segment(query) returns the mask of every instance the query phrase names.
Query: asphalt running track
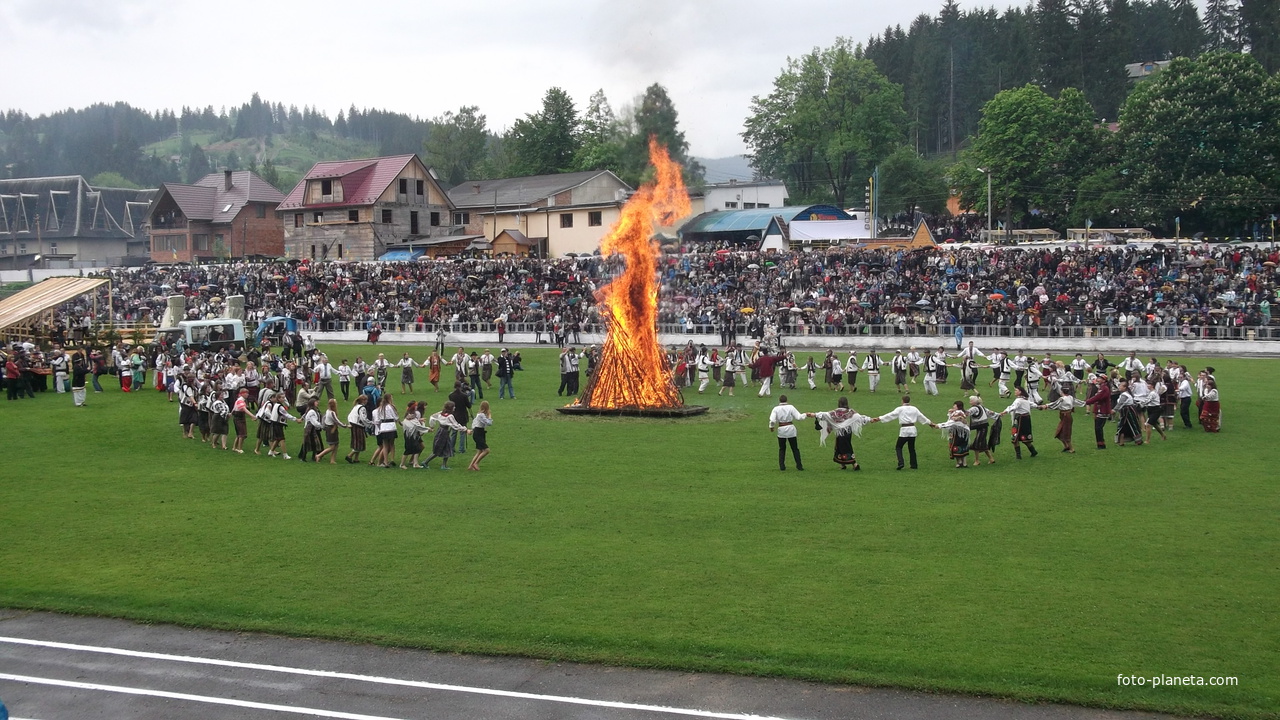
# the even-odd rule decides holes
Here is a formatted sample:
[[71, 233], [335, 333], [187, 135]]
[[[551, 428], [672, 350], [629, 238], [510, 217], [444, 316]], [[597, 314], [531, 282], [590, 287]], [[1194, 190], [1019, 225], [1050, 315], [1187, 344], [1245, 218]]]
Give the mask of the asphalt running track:
[[1150, 720], [1167, 716], [1104, 711], [1055, 705], [1029, 705], [997, 700], [731, 676], [628, 669], [520, 659], [456, 655], [254, 634], [190, 629], [113, 620], [0, 609], [0, 696], [14, 720], [287, 720], [291, 718], [339, 718], [351, 720], [494, 720], [515, 719], [671, 720], [681, 718], [840, 720], [871, 718], [950, 720]]

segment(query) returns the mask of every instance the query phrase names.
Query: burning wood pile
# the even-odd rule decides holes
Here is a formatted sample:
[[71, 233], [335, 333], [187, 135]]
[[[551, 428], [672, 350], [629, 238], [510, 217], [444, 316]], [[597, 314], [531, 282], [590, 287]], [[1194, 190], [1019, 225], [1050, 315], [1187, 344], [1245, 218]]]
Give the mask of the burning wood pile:
[[658, 284], [657, 265], [661, 250], [653, 239], [655, 225], [667, 225], [690, 212], [690, 204], [682, 179], [680, 166], [671, 160], [666, 149], [650, 139], [650, 159], [656, 171], [656, 180], [641, 187], [623, 207], [619, 221], [601, 243], [601, 254], [621, 254], [625, 259], [625, 271], [597, 293], [596, 298], [608, 331], [599, 362], [582, 395], [574, 404], [561, 408], [561, 412], [578, 413], [676, 416], [703, 413], [706, 407], [685, 407], [681, 393], [674, 384], [666, 357], [657, 335]]

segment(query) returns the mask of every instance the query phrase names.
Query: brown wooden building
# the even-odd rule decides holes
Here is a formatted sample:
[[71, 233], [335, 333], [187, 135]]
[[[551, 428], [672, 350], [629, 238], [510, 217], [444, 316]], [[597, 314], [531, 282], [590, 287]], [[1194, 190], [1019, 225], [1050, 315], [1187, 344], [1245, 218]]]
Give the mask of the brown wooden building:
[[457, 235], [462, 229], [454, 225], [454, 207], [434, 176], [415, 154], [355, 160], [317, 163], [291, 191], [279, 208], [283, 221], [286, 256], [290, 258], [374, 260], [389, 251]]
[[161, 186], [150, 206], [147, 216], [151, 259], [160, 262], [199, 262], [222, 258], [281, 257], [284, 253], [284, 233], [275, 211], [285, 196], [251, 171], [228, 171], [208, 175], [193, 185], [167, 183]]

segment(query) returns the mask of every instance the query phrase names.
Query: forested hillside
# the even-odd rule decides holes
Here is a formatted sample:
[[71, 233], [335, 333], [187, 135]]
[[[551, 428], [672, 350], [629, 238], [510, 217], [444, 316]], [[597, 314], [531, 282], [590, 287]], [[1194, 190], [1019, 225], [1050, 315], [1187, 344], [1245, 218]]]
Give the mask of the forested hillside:
[[860, 51], [891, 81], [903, 87], [910, 143], [924, 155], [952, 154], [977, 130], [982, 106], [1000, 91], [1034, 83], [1054, 97], [1067, 86], [1080, 89], [1100, 120], [1115, 121], [1131, 87], [1124, 65], [1196, 56], [1210, 50], [1249, 51], [1270, 73], [1280, 70], [1280, 0], [1208, 0], [1203, 18], [1194, 0], [1044, 0], [998, 12], [990, 7], [974, 6], [963, 10], [955, 0], [945, 0], [936, 16], [920, 15], [906, 26], [892, 26], [867, 41]]

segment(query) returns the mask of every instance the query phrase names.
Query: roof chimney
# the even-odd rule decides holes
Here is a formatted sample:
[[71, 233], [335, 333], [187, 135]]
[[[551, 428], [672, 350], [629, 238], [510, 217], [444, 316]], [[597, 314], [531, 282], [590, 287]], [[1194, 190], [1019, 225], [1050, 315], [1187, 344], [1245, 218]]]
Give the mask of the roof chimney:
[[229, 191], [233, 188], [232, 177], [232, 170], [228, 169], [224, 171], [224, 191]]

